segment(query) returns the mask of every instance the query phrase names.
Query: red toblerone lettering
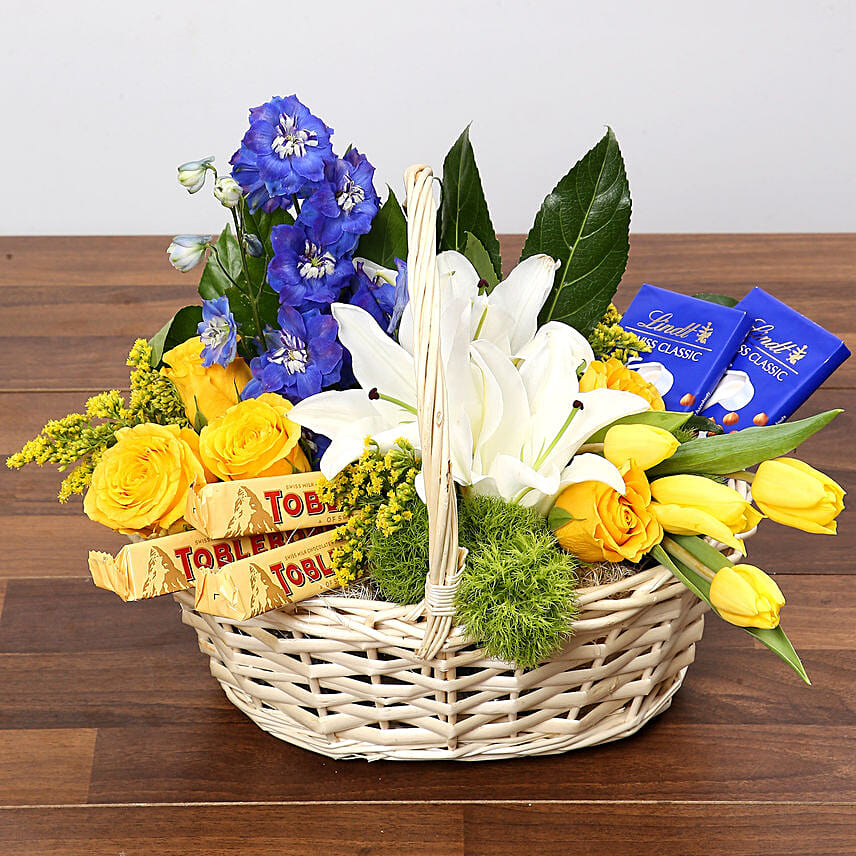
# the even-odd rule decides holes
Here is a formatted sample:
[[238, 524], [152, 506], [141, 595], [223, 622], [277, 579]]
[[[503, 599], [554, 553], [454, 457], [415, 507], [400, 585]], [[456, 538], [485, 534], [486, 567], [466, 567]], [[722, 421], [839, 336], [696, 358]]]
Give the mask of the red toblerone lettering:
[[250, 537], [250, 544], [254, 556], [266, 550], [264, 535], [257, 534]]
[[321, 574], [312, 558], [306, 558], [301, 560], [301, 567], [303, 572], [310, 581], [317, 581], [321, 579]]
[[214, 549], [214, 553], [218, 567], [222, 567], [227, 564], [234, 561], [235, 559], [230, 546], [228, 543], [216, 543], [213, 545]]
[[274, 573], [283, 589], [289, 597], [292, 595], [292, 591], [283, 574], [284, 566], [281, 562], [270, 566], [270, 571]]
[[335, 572], [325, 564], [322, 554], [317, 554], [315, 558], [323, 576], [326, 577], [335, 576]]
[[241, 544], [241, 540], [239, 538], [232, 541], [234, 548], [235, 556], [236, 560], [247, 558], [251, 555], [243, 551]]
[[308, 491], [304, 493], [306, 509], [307, 513], [311, 515], [315, 515], [324, 513], [325, 509], [324, 503], [319, 498], [315, 491]]
[[198, 568], [212, 569], [214, 565], [214, 558], [211, 552], [204, 548], [199, 548], [193, 552], [193, 565]]
[[281, 502], [283, 495], [282, 491], [277, 490], [275, 491], [266, 491], [263, 496], [268, 500], [271, 506], [271, 512], [275, 524], [282, 524], [282, 509]]
[[194, 582], [195, 578], [190, 560], [190, 555], [192, 551], [192, 548], [188, 546], [174, 550], [176, 557], [181, 560], [182, 567], [188, 581]]
[[284, 534], [280, 532], [275, 532], [273, 533], [268, 533], [267, 537], [269, 544], [269, 548], [272, 549], [279, 547], [284, 546], [286, 542]]
[[303, 501], [296, 493], [289, 493], [284, 496], [283, 505], [286, 513], [292, 517], [299, 517], [303, 512], [304, 506]]

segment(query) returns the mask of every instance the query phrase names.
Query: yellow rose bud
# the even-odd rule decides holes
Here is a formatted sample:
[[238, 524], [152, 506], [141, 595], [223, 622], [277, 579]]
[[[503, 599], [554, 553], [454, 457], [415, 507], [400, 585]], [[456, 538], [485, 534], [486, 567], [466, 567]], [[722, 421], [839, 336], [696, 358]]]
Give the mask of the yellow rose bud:
[[844, 508], [843, 498], [846, 493], [834, 480], [800, 460], [789, 458], [781, 458], [762, 462], [759, 466], [752, 484], [752, 495], [759, 508], [773, 521], [811, 533], [836, 534], [837, 528], [836, 518]]
[[[651, 483], [652, 494], [657, 503], [655, 513], [666, 531], [678, 534], [706, 534], [723, 542], [745, 554], [745, 549], [741, 541], [733, 536], [751, 529], [756, 526], [763, 516], [733, 488], [701, 476], [691, 475], [676, 475], [658, 479]], [[722, 537], [727, 530], [731, 537]]]
[[612, 427], [607, 431], [604, 441], [604, 456], [618, 468], [632, 458], [644, 471], [652, 468], [674, 454], [680, 444], [672, 434], [661, 428], [643, 424], [620, 424]]
[[604, 388], [627, 391], [640, 396], [649, 402], [651, 410], [665, 411], [665, 406], [662, 398], [654, 386], [645, 380], [636, 372], [628, 368], [620, 361], [614, 358], [610, 358], [604, 361], [596, 360], [589, 363], [579, 382], [579, 391], [587, 392], [597, 389]]
[[648, 482], [643, 469], [630, 460], [619, 468], [627, 487], [623, 496], [602, 482], [590, 481], [568, 486], [559, 496], [550, 515], [558, 542], [564, 549], [585, 561], [625, 561], [638, 562], [650, 549], [662, 540], [662, 528], [651, 510], [651, 495]]
[[204, 345], [199, 337], [194, 337], [163, 354], [164, 367], [162, 371], [175, 385], [184, 404], [188, 420], [194, 426], [198, 409], [208, 421], [219, 416], [240, 400], [240, 393], [252, 377], [250, 370], [245, 361], [238, 357], [225, 368], [217, 363], [208, 368], [202, 366], [201, 352]]
[[267, 476], [284, 475], [309, 471], [310, 466], [298, 443], [302, 428], [287, 417], [293, 405], [287, 400], [276, 394], [267, 393], [236, 404], [202, 428], [200, 439], [200, 453], [202, 462], [221, 480], [235, 480]]
[[193, 431], [172, 425], [143, 424], [120, 429], [116, 434], [117, 443], [105, 451], [94, 470], [90, 486], [84, 499], [84, 511], [92, 519], [125, 534], [149, 535], [166, 531], [183, 518], [189, 487], [194, 483], [201, 485], [206, 483], [205, 472], [192, 447]]
[[754, 566], [746, 564], [738, 564], [731, 567], [725, 567], [717, 572], [710, 586], [710, 600], [721, 617], [736, 626], [766, 629], [773, 629], [779, 625], [779, 611], [785, 603], [785, 599], [776, 583], [765, 572]]

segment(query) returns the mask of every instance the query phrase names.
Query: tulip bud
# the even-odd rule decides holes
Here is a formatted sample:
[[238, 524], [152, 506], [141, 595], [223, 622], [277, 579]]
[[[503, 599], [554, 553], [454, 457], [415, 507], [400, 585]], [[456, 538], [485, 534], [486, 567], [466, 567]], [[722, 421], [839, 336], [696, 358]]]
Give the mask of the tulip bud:
[[203, 187], [209, 166], [214, 160], [213, 155], [200, 160], [187, 162], [182, 164], [178, 167], [178, 177], [179, 181], [191, 194], [195, 193]]
[[768, 517], [776, 522], [808, 532], [822, 534], [836, 534], [837, 528], [836, 518], [844, 508], [843, 498], [846, 493], [834, 480], [800, 460], [788, 458], [763, 461], [758, 468], [752, 484], [752, 495], [757, 505]]
[[709, 598], [712, 604], [722, 618], [736, 626], [766, 629], [773, 629], [779, 625], [779, 612], [786, 600], [774, 580], [757, 567], [746, 564], [738, 564], [731, 567], [724, 567], [717, 572], [710, 586]]
[[256, 258], [261, 257], [264, 253], [264, 248], [260, 239], [255, 234], [245, 234], [243, 240], [244, 245], [249, 255]]
[[203, 257], [212, 237], [203, 235], [180, 235], [175, 237], [167, 249], [170, 263], [179, 271], [186, 272], [195, 267]]
[[242, 196], [242, 190], [239, 184], [231, 177], [225, 176], [217, 180], [214, 187], [214, 195], [223, 206], [229, 208], [235, 208], [239, 203]]
[[604, 456], [618, 468], [631, 458], [644, 470], [650, 469], [673, 455], [680, 444], [672, 434], [661, 428], [644, 424], [620, 424], [612, 427], [607, 431], [604, 441]]

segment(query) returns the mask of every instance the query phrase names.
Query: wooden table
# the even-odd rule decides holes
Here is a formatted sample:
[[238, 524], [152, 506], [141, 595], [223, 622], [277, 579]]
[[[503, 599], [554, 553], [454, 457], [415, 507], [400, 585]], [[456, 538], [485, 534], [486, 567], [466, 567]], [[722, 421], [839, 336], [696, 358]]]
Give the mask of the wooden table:
[[[86, 549], [118, 549], [123, 540], [84, 518], [78, 502], [55, 504], [56, 474], [32, 469], [13, 474], [3, 469], [0, 515], [4, 553], [0, 578], [0, 854], [333, 854], [647, 854], [856, 854], [856, 656], [854, 646], [856, 522], [844, 514], [839, 538], [812, 537], [768, 524], [750, 545], [754, 562], [778, 573], [789, 602], [783, 620], [815, 684], [806, 688], [782, 663], [737, 631], [709, 617], [703, 644], [671, 709], [630, 740], [559, 757], [478, 764], [334, 762], [284, 744], [264, 734], [227, 703], [170, 598], [127, 605], [91, 584], [86, 571]], [[166, 264], [166, 238], [0, 238], [1, 330], [0, 453], [13, 452], [49, 418], [80, 407], [87, 393], [128, 383], [124, 359], [133, 337], [152, 334], [177, 307], [194, 301], [197, 273], [181, 276]], [[630, 264], [618, 301], [622, 309], [643, 280], [688, 291], [717, 291], [739, 296], [758, 283], [856, 346], [856, 313], [851, 302], [856, 271], [856, 236], [639, 235], [633, 238]], [[854, 484], [856, 419], [848, 412], [805, 446], [800, 455], [845, 485]], [[845, 364], [803, 410], [807, 413], [853, 404], [856, 358]], [[521, 238], [505, 239], [507, 263], [516, 258]]]

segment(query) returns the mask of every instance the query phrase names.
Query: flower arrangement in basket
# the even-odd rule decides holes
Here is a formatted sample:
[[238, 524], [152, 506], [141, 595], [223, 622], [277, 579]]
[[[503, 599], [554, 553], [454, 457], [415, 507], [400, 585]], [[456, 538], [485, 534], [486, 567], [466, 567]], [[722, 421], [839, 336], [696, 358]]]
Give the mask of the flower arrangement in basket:
[[[719, 316], [679, 326], [674, 312], [655, 311], [633, 326], [610, 303], [626, 266], [631, 202], [622, 156], [611, 129], [558, 183], [541, 205], [516, 267], [505, 273], [468, 133], [461, 134], [444, 160], [441, 182], [423, 165], [407, 170], [403, 206], [390, 188], [383, 204], [373, 184], [374, 167], [354, 146], [334, 154], [330, 128], [291, 95], [256, 107], [227, 177], [208, 158], [179, 166], [179, 181], [193, 195], [209, 183], [232, 219], [218, 236], [180, 235], [169, 245], [169, 260], [183, 272], [205, 261], [199, 284], [200, 305], [186, 306], [149, 339], [137, 339], [129, 353], [130, 397], [114, 390], [90, 397], [84, 412], [50, 422], [7, 465], [55, 463], [66, 470], [59, 501], [83, 492], [85, 514], [132, 539], [119, 555], [89, 554], [93, 580], [128, 600], [174, 593], [228, 697], [264, 728], [282, 738], [333, 757], [478, 759], [559, 752], [626, 736], [667, 707], [692, 660], [707, 608], [772, 649], [808, 683], [808, 677], [778, 620], [785, 598], [771, 576], [744, 561], [744, 540], [763, 518], [809, 532], [834, 534], [845, 493], [832, 479], [787, 454], [833, 419], [839, 410], [792, 422], [763, 413], [746, 430], [734, 430], [752, 374], [728, 362], [751, 325], [734, 330], [729, 354], [715, 354]], [[729, 412], [718, 423], [704, 415], [694, 392], [670, 399], [682, 382], [682, 364], [702, 361], [719, 358], [713, 401]], [[727, 299], [709, 294], [692, 305], [747, 317]], [[790, 357], [804, 358], [807, 345], [788, 343]], [[847, 353], [824, 363], [827, 376]]]

